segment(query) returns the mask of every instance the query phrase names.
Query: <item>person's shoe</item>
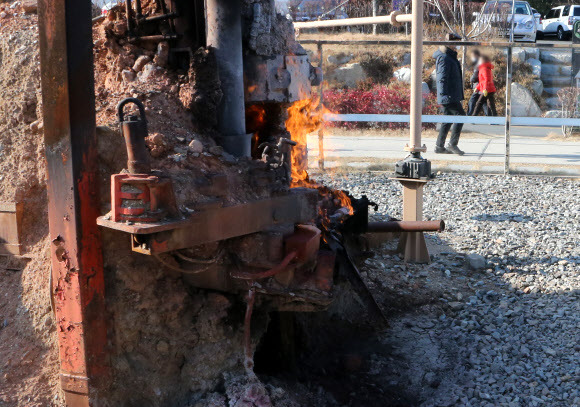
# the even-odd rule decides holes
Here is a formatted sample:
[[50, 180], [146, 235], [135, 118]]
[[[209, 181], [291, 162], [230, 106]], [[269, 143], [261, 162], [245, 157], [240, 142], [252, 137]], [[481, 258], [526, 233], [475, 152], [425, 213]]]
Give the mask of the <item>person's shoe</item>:
[[446, 148], [450, 153], [455, 154], [462, 156], [465, 154], [464, 151], [460, 150], [457, 145], [448, 145]]
[[434, 152], [437, 154], [451, 154], [453, 153], [444, 147], [436, 146]]

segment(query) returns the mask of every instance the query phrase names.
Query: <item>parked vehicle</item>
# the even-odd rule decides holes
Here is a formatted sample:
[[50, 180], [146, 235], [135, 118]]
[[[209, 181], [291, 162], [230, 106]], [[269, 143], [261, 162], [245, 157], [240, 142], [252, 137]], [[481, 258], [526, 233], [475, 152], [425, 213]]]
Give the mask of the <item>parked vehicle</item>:
[[536, 9], [532, 8], [532, 14], [533, 14], [536, 25], [536, 28], [538, 32], [544, 31], [543, 30], [542, 21], [542, 17], [541, 15]]
[[538, 23], [530, 5], [527, 1], [518, 0], [514, 3], [510, 0], [490, 0], [485, 3], [482, 13], [474, 13], [476, 18], [474, 23], [475, 27], [483, 32], [489, 26], [497, 31], [500, 36], [508, 38], [511, 36], [512, 24], [513, 22], [514, 30], [513, 37], [515, 41], [532, 42], [536, 41]]
[[557, 35], [558, 40], [562, 41], [571, 38], [574, 22], [580, 19], [580, 5], [566, 5], [552, 8], [542, 21], [542, 31], [544, 35]]

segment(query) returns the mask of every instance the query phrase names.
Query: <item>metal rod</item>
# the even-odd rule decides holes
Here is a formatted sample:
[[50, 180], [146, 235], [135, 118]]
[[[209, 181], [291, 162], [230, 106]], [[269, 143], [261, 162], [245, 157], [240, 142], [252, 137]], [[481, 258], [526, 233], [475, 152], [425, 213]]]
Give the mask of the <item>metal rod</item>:
[[105, 404], [97, 396], [99, 390], [105, 388], [109, 375], [109, 367], [107, 357], [107, 336], [104, 279], [101, 236], [96, 222], [101, 206], [99, 194], [100, 179], [96, 132], [93, 51], [92, 42], [91, 1], [40, 0], [38, 4], [39, 22], [39, 45], [40, 49], [45, 151], [47, 166], [49, 232], [52, 240], [51, 252], [52, 280], [51, 294], [54, 299], [59, 349], [61, 386], [67, 406], [84, 406]]
[[[372, 0], [372, 13], [373, 17], [376, 17], [377, 15], [377, 0]], [[377, 35], [377, 24], [373, 24], [373, 35]]]
[[[324, 122], [322, 122], [318, 134], [318, 150], [319, 156], [318, 163], [319, 169], [324, 170]], [[324, 112], [324, 79], [320, 84], [319, 88], [320, 96], [320, 104], [321, 114], [325, 113]], [[318, 44], [319, 62], [320, 60], [319, 67], [322, 71], [324, 62], [323, 48], [323, 44]]]
[[153, 42], [159, 42], [164, 41], [175, 40], [180, 38], [180, 36], [176, 34], [162, 34], [158, 35], [145, 36], [137, 37], [131, 37], [127, 40], [131, 43], [140, 42], [144, 42], [148, 41]]
[[511, 95], [512, 73], [512, 63], [513, 61], [512, 48], [510, 47], [507, 52], [506, 82], [506, 102], [505, 133], [505, 154], [504, 171], [505, 175], [508, 175], [510, 171], [510, 148], [511, 150], [510, 142], [511, 134], [510, 136], [511, 118]]
[[401, 24], [407, 22], [412, 22], [412, 15], [399, 14], [399, 13], [394, 12], [387, 16], [368, 17], [333, 20], [329, 20], [305, 22], [298, 22], [294, 23], [294, 28], [299, 29], [315, 28], [334, 27], [353, 26], [360, 25], [383, 24], [393, 24], [391, 25]]
[[136, 10], [136, 19], [139, 20], [142, 18], [142, 11], [141, 0], [135, 0]]
[[219, 141], [225, 151], [237, 157], [251, 157], [251, 135], [246, 134], [243, 66], [241, 0], [206, 0], [207, 31], [207, 45], [215, 50], [223, 96], [218, 109], [218, 129], [222, 136]]
[[410, 115], [410, 142], [408, 150], [411, 152], [417, 152], [424, 151], [421, 145], [422, 115], [422, 83], [423, 61], [423, 0], [412, 0], [412, 13], [411, 36], [411, 92]]
[[166, 14], [156, 15], [148, 17], [143, 17], [138, 20], [138, 23], [147, 23], [172, 19], [179, 17], [180, 16], [176, 13], [170, 13]]
[[435, 221], [397, 221], [375, 222], [369, 222], [367, 232], [370, 233], [403, 232], [441, 232], [445, 230], [445, 222], [441, 220]]
[[133, 13], [132, 4], [132, 0], [125, 0], [126, 12], [127, 30], [128, 36], [132, 36], [134, 31]]
[[[460, 45], [469, 47], [473, 46], [503, 48], [507, 48], [511, 46], [520, 47], [525, 46], [527, 48], [544, 48], [569, 49], [580, 48], [580, 44], [560, 43], [531, 43], [519, 44], [515, 42], [472, 41], [471, 41], [461, 41]], [[315, 45], [321, 43], [325, 45], [404, 45], [408, 46], [412, 43], [408, 40], [346, 40], [342, 41], [338, 40], [306, 40], [298, 40], [302, 44], [313, 44]], [[423, 41], [423, 46], [458, 46], [458, 41]]]
[[254, 366], [253, 355], [251, 344], [251, 322], [253, 310], [255, 302], [256, 293], [255, 292], [255, 287], [252, 286], [248, 292], [247, 306], [244, 321], [244, 351], [245, 355], [244, 366], [248, 375], [252, 377], [255, 375], [253, 370]]
[[[388, 114], [341, 114], [325, 113], [323, 116], [324, 121], [331, 122], [360, 122], [393, 123], [410, 123], [410, 115]], [[505, 117], [501, 116], [489, 117], [491, 116], [462, 116], [440, 115], [422, 115], [422, 123], [454, 123], [473, 124], [496, 125], [505, 125]], [[580, 126], [580, 118], [554, 118], [532, 117], [515, 117], [511, 116], [511, 127], [520, 126], [534, 126], [543, 127]]]

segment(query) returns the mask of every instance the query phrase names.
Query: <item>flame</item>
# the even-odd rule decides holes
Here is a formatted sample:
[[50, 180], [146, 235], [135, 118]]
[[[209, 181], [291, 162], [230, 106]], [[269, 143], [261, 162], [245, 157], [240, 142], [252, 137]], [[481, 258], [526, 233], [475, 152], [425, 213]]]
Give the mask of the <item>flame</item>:
[[320, 104], [318, 99], [304, 99], [296, 102], [288, 108], [288, 118], [285, 123], [287, 131], [291, 134], [291, 139], [297, 143], [292, 152], [292, 178], [291, 187], [306, 187], [315, 188], [318, 186], [309, 180], [307, 169], [307, 135], [321, 128], [322, 122], [322, 113], [319, 107]]
[[349, 215], [353, 215], [354, 213], [354, 209], [352, 205], [351, 199], [347, 196], [345, 192], [340, 190], [336, 190], [332, 191], [334, 196], [335, 194], [335, 198], [339, 201], [341, 206], [348, 209], [349, 213]]
[[[343, 207], [348, 209], [349, 215], [354, 215], [354, 209], [351, 200], [345, 192], [338, 190], [332, 190], [310, 180], [307, 170], [307, 135], [320, 129], [323, 122], [323, 115], [328, 110], [320, 105], [320, 99], [304, 99], [296, 102], [288, 108], [288, 118], [286, 122], [286, 128], [292, 137], [290, 138], [298, 144], [292, 150], [292, 175], [291, 188], [299, 187], [316, 188], [322, 197], [332, 202], [334, 207]], [[329, 219], [325, 209], [320, 208], [320, 214], [323, 224]]]

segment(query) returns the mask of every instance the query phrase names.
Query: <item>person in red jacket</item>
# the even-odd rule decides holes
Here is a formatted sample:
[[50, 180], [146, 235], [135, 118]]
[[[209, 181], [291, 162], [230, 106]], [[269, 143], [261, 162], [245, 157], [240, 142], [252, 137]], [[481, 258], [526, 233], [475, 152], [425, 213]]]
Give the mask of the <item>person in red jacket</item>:
[[497, 114], [495, 103], [495, 95], [496, 89], [494, 84], [492, 71], [494, 67], [488, 56], [482, 56], [480, 65], [479, 66], [479, 82], [476, 89], [481, 94], [474, 109], [473, 116], [477, 116], [482, 110], [484, 104], [487, 104], [491, 116], [496, 116]]

